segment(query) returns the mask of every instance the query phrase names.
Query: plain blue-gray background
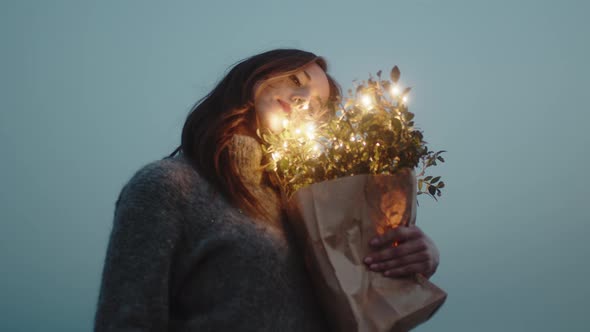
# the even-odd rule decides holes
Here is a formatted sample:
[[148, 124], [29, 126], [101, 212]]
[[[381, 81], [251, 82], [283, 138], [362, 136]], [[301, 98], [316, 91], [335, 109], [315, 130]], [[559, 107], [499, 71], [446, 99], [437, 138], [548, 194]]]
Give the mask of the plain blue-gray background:
[[347, 89], [353, 79], [398, 65], [402, 73], [402, 84], [412, 86], [410, 107], [432, 150], [446, 149], [446, 162], [430, 171], [442, 176], [447, 185], [439, 202], [421, 195], [417, 223], [438, 244], [442, 260], [433, 281], [450, 294], [442, 310], [415, 331], [588, 331], [590, 308], [588, 221], [588, 145], [590, 54], [590, 5], [583, 1], [232, 1], [2, 1], [0, 5], [0, 196], [0, 331], [91, 331], [115, 200], [122, 186], [140, 166], [167, 155], [179, 144], [182, 125], [190, 106], [212, 88], [234, 62], [256, 53], [279, 47], [304, 48], [328, 58], [333, 76]]

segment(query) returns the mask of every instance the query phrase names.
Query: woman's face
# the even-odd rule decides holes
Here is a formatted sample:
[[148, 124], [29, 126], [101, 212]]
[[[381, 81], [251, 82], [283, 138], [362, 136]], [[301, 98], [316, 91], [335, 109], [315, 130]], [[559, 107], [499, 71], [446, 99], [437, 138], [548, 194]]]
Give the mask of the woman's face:
[[289, 118], [291, 113], [301, 111], [310, 107], [315, 108], [319, 106], [319, 99], [323, 102], [327, 101], [329, 97], [330, 91], [328, 79], [325, 73], [319, 65], [312, 63], [302, 68], [298, 71], [287, 77], [281, 77], [271, 78], [263, 82], [256, 83], [255, 90], [261, 87], [254, 99], [254, 107], [262, 127], [271, 129], [274, 132], [281, 132], [283, 120]]

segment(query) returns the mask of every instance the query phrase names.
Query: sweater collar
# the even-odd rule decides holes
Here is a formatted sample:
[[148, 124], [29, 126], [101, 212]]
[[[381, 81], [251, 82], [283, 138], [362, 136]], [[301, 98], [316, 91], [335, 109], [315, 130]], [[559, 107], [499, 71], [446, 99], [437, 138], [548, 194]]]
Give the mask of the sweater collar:
[[263, 155], [260, 143], [254, 137], [237, 134], [232, 137], [229, 146], [229, 152], [232, 160], [234, 160], [236, 168], [245, 183], [257, 184], [261, 184], [264, 169], [261, 165]]
[[[262, 149], [258, 140], [250, 136], [238, 134], [234, 134], [230, 140], [228, 147], [230, 158], [235, 164], [236, 170], [245, 183], [258, 185], [262, 182], [264, 167], [261, 165], [263, 157]], [[180, 151], [177, 155], [172, 158], [179, 158], [177, 159], [187, 160], [182, 151]]]

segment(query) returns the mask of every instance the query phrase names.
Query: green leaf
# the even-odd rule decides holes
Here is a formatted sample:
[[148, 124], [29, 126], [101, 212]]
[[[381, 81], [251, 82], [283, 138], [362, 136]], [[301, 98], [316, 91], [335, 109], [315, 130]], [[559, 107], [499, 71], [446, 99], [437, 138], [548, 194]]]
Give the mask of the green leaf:
[[395, 65], [390, 74], [392, 81], [396, 83], [399, 81], [400, 75], [400, 71], [397, 65]]
[[380, 132], [381, 128], [381, 126], [377, 124], [373, 124], [368, 128], [368, 132], [373, 134], [374, 133], [376, 134]]
[[400, 132], [402, 128], [402, 125], [400, 120], [396, 118], [394, 118], [390, 121], [392, 122], [393, 129], [394, 127], [395, 132]]
[[288, 161], [285, 159], [281, 159], [278, 163], [278, 168], [283, 169], [289, 168], [288, 167]]
[[438, 188], [443, 188], [445, 187], [445, 183], [442, 181], [440, 181], [437, 185]]
[[364, 115], [361, 120], [362, 123], [368, 123], [374, 119], [375, 118], [375, 114], [371, 113]]
[[434, 186], [429, 186], [428, 189], [429, 193], [434, 196], [436, 193], [437, 188]]
[[393, 143], [394, 139], [394, 133], [390, 131], [386, 131], [383, 135], [383, 139], [387, 146], [389, 146]]
[[431, 182], [431, 183], [435, 183], [439, 181], [441, 177], [440, 176], [436, 176], [438, 177], [433, 178]]

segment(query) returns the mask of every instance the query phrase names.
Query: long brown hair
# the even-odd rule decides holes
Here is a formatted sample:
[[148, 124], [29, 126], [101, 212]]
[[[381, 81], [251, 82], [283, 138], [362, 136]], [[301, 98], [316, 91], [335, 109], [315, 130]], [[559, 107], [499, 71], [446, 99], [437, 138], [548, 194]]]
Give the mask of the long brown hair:
[[232, 136], [237, 133], [249, 135], [258, 139], [256, 133], [256, 114], [254, 108], [255, 83], [279, 76], [288, 75], [313, 62], [317, 63], [325, 72], [330, 86], [330, 100], [340, 97], [340, 88], [336, 82], [327, 72], [327, 63], [325, 59], [312, 53], [296, 49], [275, 49], [244, 59], [237, 63], [212, 91], [196, 103], [188, 115], [183, 128], [181, 144], [169, 157], [174, 156], [178, 151], [182, 152], [196, 169], [198, 173], [221, 192], [230, 202], [250, 215], [264, 217], [268, 215], [258, 200], [247, 188], [240, 177], [228, 150]]

